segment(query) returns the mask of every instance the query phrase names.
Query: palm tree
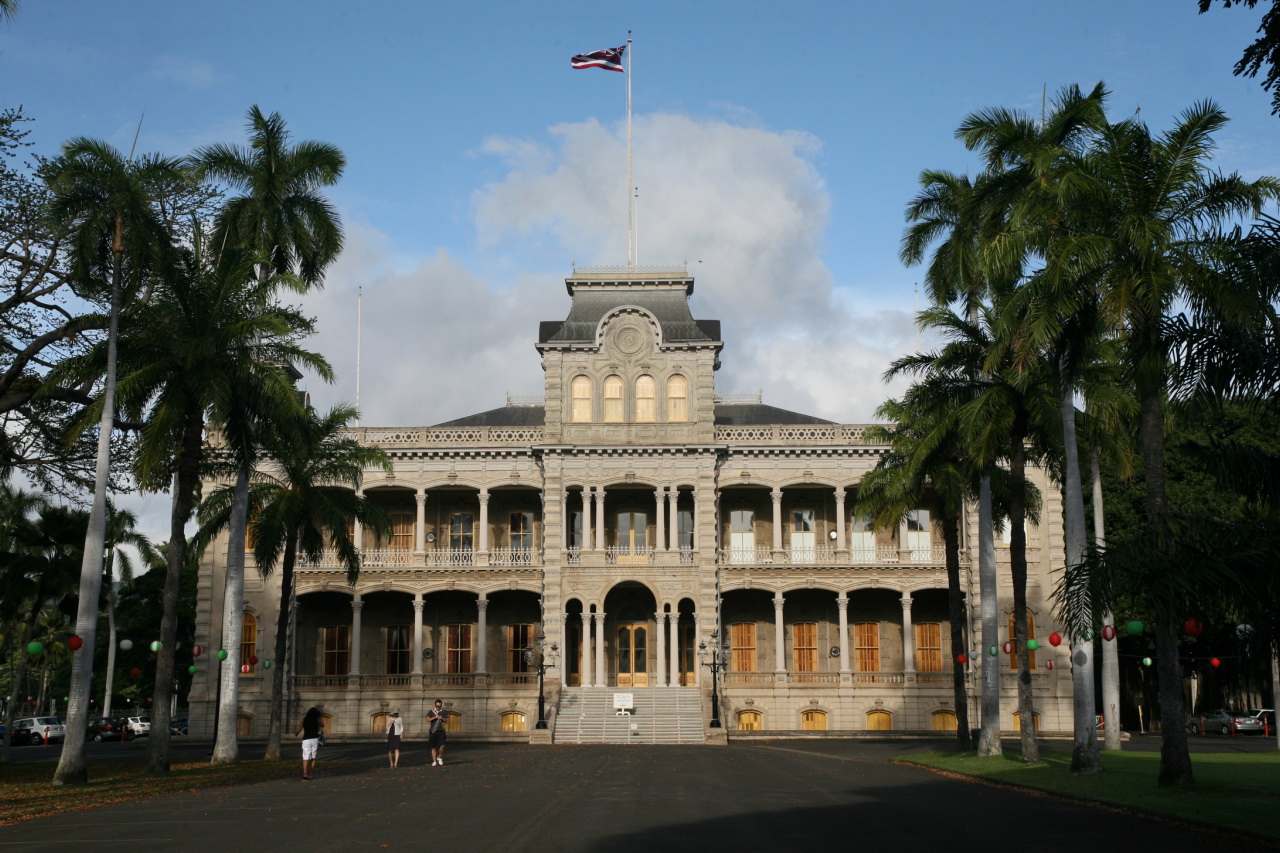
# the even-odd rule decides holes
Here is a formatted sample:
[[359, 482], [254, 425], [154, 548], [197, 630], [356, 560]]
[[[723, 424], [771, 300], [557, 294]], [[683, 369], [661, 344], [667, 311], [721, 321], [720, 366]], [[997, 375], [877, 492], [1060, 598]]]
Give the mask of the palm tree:
[[0, 21], [8, 19], [12, 19], [16, 17], [19, 7], [18, 0], [0, 0]]
[[[978, 232], [980, 221], [978, 202], [981, 196], [968, 177], [940, 170], [927, 170], [920, 175], [921, 191], [907, 206], [906, 218], [911, 224], [903, 234], [900, 256], [908, 267], [922, 262], [930, 244], [935, 247], [925, 275], [926, 288], [934, 305], [944, 308], [960, 299], [971, 322], [976, 323], [979, 301], [988, 290]], [[978, 491], [979, 585], [982, 648], [999, 645], [997, 574], [995, 558], [991, 471], [981, 470]], [[1000, 733], [1000, 673], [997, 666], [981, 667], [981, 726], [977, 751], [980, 756], [1000, 755], [1002, 751]]]
[[[250, 488], [249, 507], [255, 519], [253, 549], [259, 570], [266, 577], [279, 565], [281, 594], [274, 641], [274, 661], [282, 664], [287, 658], [294, 574], [297, 561], [318, 562], [328, 547], [334, 550], [353, 585], [359, 574], [360, 557], [347, 531], [352, 518], [385, 535], [390, 532], [389, 518], [357, 492], [365, 469], [376, 465], [390, 470], [390, 461], [380, 448], [362, 445], [344, 434], [345, 427], [358, 416], [354, 408], [340, 404], [322, 416], [310, 408], [296, 418], [270, 422], [261, 433], [267, 462]], [[201, 507], [202, 537], [230, 527], [235, 487], [213, 492]], [[273, 668], [267, 750], [268, 758], [278, 758], [282, 727], [284, 666]]]
[[72, 277], [83, 293], [100, 292], [103, 279], [109, 279], [109, 317], [99, 421], [95, 485], [84, 549], [76, 632], [91, 652], [73, 657], [67, 733], [54, 779], [55, 785], [87, 783], [84, 753], [104, 552], [106, 491], [110, 464], [110, 444], [115, 412], [115, 371], [117, 336], [122, 298], [152, 272], [163, 269], [170, 257], [172, 240], [154, 204], [157, 197], [186, 182], [186, 176], [177, 161], [156, 157], [129, 160], [106, 142], [79, 137], [65, 144], [61, 155], [51, 166], [49, 181], [52, 194], [49, 214], [58, 228], [69, 235], [72, 248]]
[[118, 509], [108, 500], [106, 528], [105, 587], [103, 596], [108, 618], [108, 632], [107, 657], [102, 715], [110, 718], [111, 712], [116, 646], [116, 623], [115, 619], [116, 593], [115, 570], [118, 565], [121, 582], [127, 585], [131, 582], [134, 574], [131, 554], [121, 546], [132, 546], [147, 565], [154, 562], [157, 556], [149, 539], [137, 530], [137, 514], [129, 510]]
[[[295, 341], [313, 329], [309, 320], [289, 308], [263, 308], [267, 292], [281, 286], [275, 276], [260, 280], [247, 253], [227, 252], [216, 266], [205, 266], [199, 249], [184, 256], [157, 288], [155, 300], [137, 312], [120, 341], [120, 410], [131, 420], [142, 421], [134, 472], [144, 487], [159, 489], [172, 482], [172, 507], [154, 696], [156, 725], [147, 748], [152, 771], [168, 770], [169, 712], [182, 569], [186, 562], [188, 547], [185, 526], [193, 513], [205, 452], [205, 422], [217, 424], [230, 445], [244, 453], [250, 417], [285, 418], [299, 411], [298, 397], [292, 383], [296, 364], [311, 368], [326, 380], [333, 374], [325, 360], [299, 347]], [[66, 371], [92, 373], [99, 363], [96, 349], [82, 360], [69, 361]]]
[[[255, 251], [258, 257], [258, 279], [265, 283], [270, 273], [295, 273], [308, 287], [321, 283], [324, 270], [336, 258], [342, 247], [342, 229], [335, 209], [317, 190], [336, 183], [346, 165], [343, 153], [330, 144], [306, 140], [290, 147], [288, 129], [279, 113], [264, 115], [256, 104], [248, 112], [249, 147], [219, 144], [195, 150], [193, 161], [202, 174], [225, 183], [242, 194], [227, 201], [217, 219], [213, 241], [219, 252], [235, 247]], [[214, 763], [233, 762], [237, 755], [235, 720], [238, 701], [238, 645], [233, 641], [241, 634], [243, 614], [239, 605], [244, 585], [244, 549], [233, 548], [227, 560], [223, 623], [224, 645], [232, 646], [220, 670], [218, 730], [215, 734]], [[230, 524], [231, 542], [243, 542], [247, 523], [249, 478], [253, 463], [251, 454], [241, 454], [236, 486], [236, 501]]]

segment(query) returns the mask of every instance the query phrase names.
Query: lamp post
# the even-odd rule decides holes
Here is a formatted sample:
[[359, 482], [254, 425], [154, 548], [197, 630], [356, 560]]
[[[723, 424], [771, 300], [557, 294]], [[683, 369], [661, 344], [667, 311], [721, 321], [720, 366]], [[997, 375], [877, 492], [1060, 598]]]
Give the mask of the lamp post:
[[527, 664], [537, 669], [538, 677], [538, 720], [536, 724], [536, 729], [548, 729], [545, 711], [544, 679], [546, 671], [556, 665], [558, 661], [559, 648], [557, 643], [552, 642], [548, 648], [545, 644], [546, 639], [545, 634], [540, 633], [531, 648], [525, 650], [524, 659]]
[[700, 642], [698, 648], [699, 662], [710, 669], [712, 677], [712, 714], [709, 727], [715, 729], [721, 728], [718, 687], [718, 674], [727, 669], [729, 657], [731, 650], [727, 642], [722, 645], [719, 639], [719, 632], [718, 627], [711, 632], [711, 644], [709, 648], [705, 641]]

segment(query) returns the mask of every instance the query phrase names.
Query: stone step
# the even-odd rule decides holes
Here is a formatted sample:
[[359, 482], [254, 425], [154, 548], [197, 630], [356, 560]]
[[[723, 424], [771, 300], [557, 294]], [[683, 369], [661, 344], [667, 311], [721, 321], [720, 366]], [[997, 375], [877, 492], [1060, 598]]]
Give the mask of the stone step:
[[[626, 689], [600, 688], [567, 689], [562, 692], [553, 735], [555, 743], [701, 743], [705, 741], [700, 689], [695, 687], [655, 688]], [[613, 704], [614, 693], [631, 692], [634, 704], [631, 715], [619, 715]]]

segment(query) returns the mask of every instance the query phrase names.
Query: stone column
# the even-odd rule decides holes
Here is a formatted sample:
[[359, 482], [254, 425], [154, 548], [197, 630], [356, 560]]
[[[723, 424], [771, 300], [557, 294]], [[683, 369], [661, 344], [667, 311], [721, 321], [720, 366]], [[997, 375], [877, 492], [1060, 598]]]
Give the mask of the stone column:
[[425, 506], [427, 494], [425, 490], [422, 490], [415, 495], [416, 509], [414, 540], [414, 553], [419, 555], [425, 553]]
[[592, 666], [592, 643], [591, 614], [584, 609], [581, 615], [582, 621], [582, 626], [580, 656], [580, 686], [589, 688], [592, 684], [591, 672]]
[[488, 534], [488, 515], [489, 495], [486, 489], [481, 489], [478, 496], [479, 510], [478, 553], [487, 553], [489, 549]]
[[670, 675], [669, 682], [671, 686], [680, 686], [679, 629], [679, 611], [674, 609], [669, 618], [669, 647], [668, 652], [670, 664], [669, 669]]
[[782, 549], [783, 532], [782, 521], [782, 491], [776, 488], [771, 491], [773, 528], [772, 539], [772, 550], [779, 553]]
[[350, 648], [349, 675], [360, 675], [361, 644], [361, 614], [364, 603], [360, 594], [356, 594], [351, 602], [352, 614], [351, 641]]
[[[358, 517], [353, 520], [353, 532], [352, 537], [353, 541], [353, 545], [359, 552], [363, 547], [363, 528], [361, 520]], [[358, 499], [363, 497], [363, 489], [356, 489], [355, 492]]]
[[606, 654], [605, 629], [605, 613], [602, 611], [595, 614], [596, 628], [596, 665], [595, 686], [600, 687], [607, 686], [605, 652]]
[[773, 598], [775, 613], [775, 672], [784, 674], [787, 670], [785, 656], [784, 597], [780, 594]]
[[412, 602], [414, 613], [413, 633], [411, 645], [412, 665], [412, 674], [419, 675], [423, 672], [422, 664], [423, 656], [423, 617], [424, 601], [421, 593], [416, 593]]
[[836, 521], [836, 549], [839, 551], [847, 551], [849, 546], [846, 536], [846, 495], [843, 486], [836, 489], [835, 499], [836, 511], [837, 516]]
[[477, 659], [474, 671], [478, 674], [487, 673], [487, 607], [489, 603], [482, 593], [477, 599], [478, 617], [478, 636], [476, 644], [476, 653]]
[[697, 646], [702, 636], [702, 632], [699, 613], [695, 611], [692, 615], [694, 626], [693, 638], [694, 648], [694, 658], [692, 670], [693, 674], [693, 684], [699, 687], [702, 683], [702, 673], [703, 667], [697, 657]]
[[582, 544], [581, 548], [582, 552], [594, 551], [594, 536], [592, 502], [592, 490], [585, 485], [582, 490]]
[[657, 679], [656, 686], [661, 687], [667, 686], [666, 631], [666, 620], [667, 614], [660, 609], [655, 615], [657, 647]]
[[694, 489], [692, 493], [693, 505], [693, 517], [692, 546], [695, 553], [699, 548], [699, 542], [701, 518], [701, 509], [700, 490]]
[[595, 493], [594, 498], [596, 505], [596, 549], [602, 551], [606, 549], [605, 498], [604, 487], [600, 487]]
[[664, 501], [665, 487], [661, 487], [655, 490], [656, 520], [655, 536], [656, 540], [654, 544], [655, 550], [662, 551], [668, 550], [668, 543], [666, 537], [666, 523], [664, 507]]
[[666, 501], [667, 515], [670, 521], [668, 529], [668, 550], [678, 551], [680, 547], [679, 540], [679, 521], [678, 498], [678, 489], [672, 489], [666, 493]]
[[914, 639], [911, 608], [912, 604], [912, 596], [907, 592], [900, 600], [902, 607], [903, 644], [904, 672], [912, 673], [916, 671], [914, 656]]
[[840, 651], [840, 673], [850, 672], [848, 648], [848, 610], [849, 598], [840, 595], [837, 599], [838, 611], [838, 639]]

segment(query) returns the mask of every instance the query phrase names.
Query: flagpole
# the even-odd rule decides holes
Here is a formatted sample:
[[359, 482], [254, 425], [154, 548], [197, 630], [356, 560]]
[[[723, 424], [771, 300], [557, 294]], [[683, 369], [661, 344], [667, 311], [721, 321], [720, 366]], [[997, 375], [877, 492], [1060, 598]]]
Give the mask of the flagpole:
[[633, 190], [632, 159], [632, 93], [631, 78], [633, 65], [632, 58], [632, 47], [631, 30], [628, 34], [626, 56], [627, 67], [626, 71], [627, 85], [627, 183], [626, 196], [628, 208], [628, 267], [634, 266], [634, 223], [632, 194]]
[[355, 406], [357, 411], [356, 426], [360, 426], [361, 419], [360, 414], [360, 386], [362, 319], [362, 305], [363, 289], [361, 285], [358, 290], [357, 325], [355, 386]]

